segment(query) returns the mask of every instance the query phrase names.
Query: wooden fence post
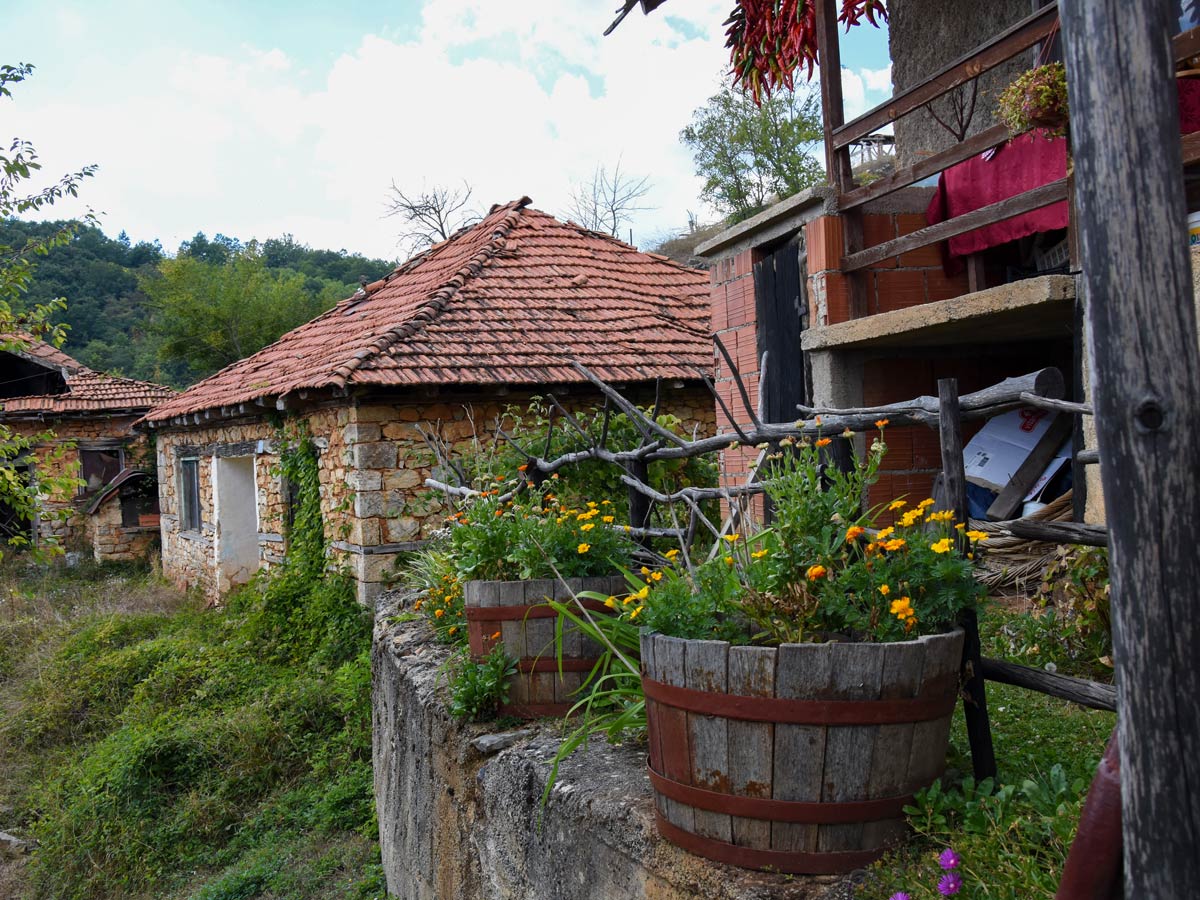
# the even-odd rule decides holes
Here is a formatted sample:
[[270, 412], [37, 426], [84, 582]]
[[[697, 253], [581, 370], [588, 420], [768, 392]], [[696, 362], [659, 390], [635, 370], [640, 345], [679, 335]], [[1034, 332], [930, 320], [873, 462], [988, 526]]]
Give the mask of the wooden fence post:
[[[960, 619], [966, 633], [962, 661], [965, 695], [963, 705], [975, 778], [996, 777], [997, 772], [988, 714], [977, 615], [973, 609]], [[968, 522], [968, 514], [961, 420], [957, 379], [947, 378], [938, 380], [939, 404], [939, 437], [941, 449], [943, 506], [953, 511], [956, 522]], [[965, 553], [967, 546], [965, 536], [958, 534], [958, 552]]]
[[1200, 897], [1200, 665], [1200, 602], [1200, 557], [1195, 530], [1200, 520], [1200, 361], [1188, 250], [1178, 108], [1169, 37], [1174, 28], [1168, 0], [1061, 0], [1065, 44], [1084, 289], [1089, 329], [1091, 375], [1111, 552], [1111, 594], [1118, 707], [1126, 896], [1133, 898]]

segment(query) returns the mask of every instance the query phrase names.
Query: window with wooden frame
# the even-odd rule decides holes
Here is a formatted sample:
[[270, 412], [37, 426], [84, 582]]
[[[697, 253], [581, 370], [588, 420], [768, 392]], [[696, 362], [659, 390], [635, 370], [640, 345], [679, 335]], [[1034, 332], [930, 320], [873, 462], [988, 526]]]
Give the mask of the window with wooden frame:
[[186, 458], [179, 461], [179, 482], [178, 495], [180, 508], [179, 513], [180, 528], [184, 531], [201, 531], [199, 463], [198, 458]]
[[84, 483], [80, 490], [80, 494], [91, 494], [108, 484], [120, 473], [124, 465], [124, 452], [120, 446], [81, 446], [79, 450], [80, 464], [80, 478]]

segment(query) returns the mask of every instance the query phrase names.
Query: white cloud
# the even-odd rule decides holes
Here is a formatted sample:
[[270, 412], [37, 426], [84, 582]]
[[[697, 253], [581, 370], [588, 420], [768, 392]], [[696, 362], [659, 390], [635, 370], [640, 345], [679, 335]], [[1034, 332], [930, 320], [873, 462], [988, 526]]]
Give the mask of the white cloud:
[[[529, 194], [537, 207], [560, 214], [568, 202], [571, 183], [620, 158], [623, 172], [649, 176], [654, 186], [645, 202], [657, 208], [638, 216], [633, 235], [639, 243], [686, 223], [687, 210], [699, 211], [699, 182], [677, 133], [715, 89], [727, 59], [721, 28], [728, 0], [684, 3], [669, 16], [689, 23], [688, 35], [673, 28], [661, 11], [645, 17], [635, 11], [611, 37], [601, 38], [611, 7], [584, 0], [528, 0], [517, 13], [511, 4], [443, 0], [425, 5], [416, 38], [404, 42], [370, 34], [307, 82], [295, 75], [314, 66], [274, 48], [245, 47], [237, 57], [153, 46], [93, 76], [123, 89], [92, 92], [86, 102], [19, 96], [8, 118], [12, 132], [36, 141], [49, 173], [98, 161], [101, 173], [85, 187], [83, 201], [108, 213], [107, 230], [127, 229], [135, 239], [160, 237], [169, 250], [198, 230], [261, 238], [289, 232], [312, 245], [394, 256], [397, 222], [382, 217], [386, 191], [393, 179], [403, 186], [472, 184], [481, 207]], [[849, 115], [856, 115], [891, 92], [887, 69], [843, 73]], [[55, 214], [74, 212], [65, 204]]]

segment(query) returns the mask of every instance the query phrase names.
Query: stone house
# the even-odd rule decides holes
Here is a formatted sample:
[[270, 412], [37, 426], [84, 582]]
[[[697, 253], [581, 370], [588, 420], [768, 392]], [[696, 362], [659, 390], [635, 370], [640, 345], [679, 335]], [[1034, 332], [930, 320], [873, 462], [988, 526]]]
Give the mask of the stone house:
[[96, 560], [130, 560], [146, 556], [158, 536], [157, 493], [153, 488], [153, 462], [146, 434], [135, 432], [131, 426], [153, 406], [174, 396], [176, 391], [166, 386], [95, 372], [49, 344], [22, 336], [2, 336], [0, 355], [0, 424], [25, 437], [50, 433], [54, 437], [37, 445], [29, 456], [17, 463], [29, 476], [75, 474], [85, 483], [73, 497], [47, 496], [43, 501], [44, 509], [73, 511], [67, 519], [45, 516], [29, 522], [15, 518], [10, 510], [0, 509], [0, 525], [11, 536], [17, 532], [36, 542], [53, 536], [69, 549], [91, 548]]
[[576, 406], [599, 399], [571, 362], [578, 361], [606, 380], [648, 400], [660, 389], [663, 408], [712, 430], [713, 402], [699, 375], [712, 373], [707, 275], [533, 209], [525, 199], [494, 208], [481, 222], [432, 247], [266, 348], [228, 367], [153, 410], [143, 421], [157, 441], [164, 572], [178, 583], [197, 584], [214, 600], [261, 568], [283, 559], [290, 488], [278, 476], [278, 425], [283, 418], [303, 423], [318, 445], [322, 509], [329, 546], [355, 575], [363, 603], [378, 593], [397, 554], [414, 548], [445, 523], [442, 501], [423, 486], [433, 463], [419, 427], [465, 450], [510, 403], [520, 405], [549, 390]]

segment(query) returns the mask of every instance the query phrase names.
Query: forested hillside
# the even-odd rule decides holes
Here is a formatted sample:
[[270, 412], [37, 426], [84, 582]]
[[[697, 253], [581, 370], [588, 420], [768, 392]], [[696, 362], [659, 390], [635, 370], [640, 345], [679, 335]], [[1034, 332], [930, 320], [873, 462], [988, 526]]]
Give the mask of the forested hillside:
[[[93, 226], [82, 229], [71, 243], [38, 260], [30, 290], [22, 300], [28, 306], [65, 296], [68, 305], [58, 318], [70, 327], [64, 350], [89, 367], [113, 373], [183, 387], [256, 350], [355, 291], [362, 275], [374, 281], [393, 267], [394, 262], [338, 251], [310, 249], [289, 235], [246, 244], [220, 234], [211, 239], [200, 233], [169, 254], [157, 242], [132, 244], [123, 231], [115, 240]], [[62, 223], [0, 220], [0, 245], [23, 246], [29, 239], [47, 236]]]

